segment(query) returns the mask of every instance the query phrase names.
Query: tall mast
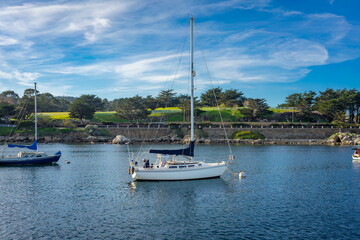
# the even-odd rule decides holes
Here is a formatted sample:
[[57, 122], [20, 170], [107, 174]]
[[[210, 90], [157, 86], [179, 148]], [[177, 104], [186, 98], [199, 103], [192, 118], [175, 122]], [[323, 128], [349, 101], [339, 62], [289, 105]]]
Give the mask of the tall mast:
[[191, 76], [190, 80], [191, 88], [190, 86], [191, 91], [190, 95], [191, 99], [191, 141], [194, 141], [194, 89], [193, 78], [195, 74], [193, 67], [193, 26], [194, 20], [193, 16], [191, 16], [190, 21], [190, 76]]
[[35, 101], [34, 99], [35, 107], [35, 141], [37, 141], [37, 93], [36, 82], [34, 82], [35, 96]]

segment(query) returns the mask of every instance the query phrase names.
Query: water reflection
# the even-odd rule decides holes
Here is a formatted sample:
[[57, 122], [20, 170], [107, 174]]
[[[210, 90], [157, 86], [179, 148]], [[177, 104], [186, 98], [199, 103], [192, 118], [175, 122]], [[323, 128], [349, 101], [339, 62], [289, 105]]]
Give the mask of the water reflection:
[[[124, 146], [99, 144], [85, 145], [46, 144], [43, 150], [50, 152], [61, 149], [64, 159], [54, 166], [0, 168], [0, 235], [4, 239], [95, 239], [114, 239], [128, 237], [135, 239], [244, 239], [284, 238], [288, 239], [305, 238], [337, 238], [358, 239], [359, 213], [359, 204], [360, 162], [350, 161], [347, 148], [320, 146], [232, 146], [237, 161], [230, 167], [233, 172], [244, 171], [248, 177], [240, 179], [228, 173], [217, 179], [165, 182], [134, 182], [128, 174], [128, 152]], [[206, 157], [227, 156], [228, 149], [222, 146], [212, 145], [205, 146], [199, 145], [196, 153]], [[72, 164], [65, 164], [65, 159], [70, 160]], [[133, 150], [140, 147], [133, 145]]]
[[352, 161], [352, 165], [354, 170], [359, 171], [360, 171], [360, 161]]

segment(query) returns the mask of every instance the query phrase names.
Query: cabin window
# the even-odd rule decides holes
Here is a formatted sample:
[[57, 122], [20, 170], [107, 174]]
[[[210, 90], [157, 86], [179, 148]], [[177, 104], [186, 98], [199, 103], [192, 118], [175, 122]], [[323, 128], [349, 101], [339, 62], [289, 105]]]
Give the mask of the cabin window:
[[181, 166], [178, 167], [180, 168], [185, 168], [186, 166], [185, 165], [181, 165]]
[[188, 165], [188, 167], [194, 167], [196, 165]]
[[202, 166], [202, 164], [198, 164], [198, 166]]
[[169, 166], [169, 168], [177, 168], [177, 166]]

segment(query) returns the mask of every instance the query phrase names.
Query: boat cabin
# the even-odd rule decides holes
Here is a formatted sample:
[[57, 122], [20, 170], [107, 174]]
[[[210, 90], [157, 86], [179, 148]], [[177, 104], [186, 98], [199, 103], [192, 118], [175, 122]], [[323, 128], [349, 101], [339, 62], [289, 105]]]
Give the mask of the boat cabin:
[[40, 157], [47, 156], [47, 154], [43, 152], [28, 152], [22, 151], [18, 153], [17, 157], [22, 158], [36, 157]]

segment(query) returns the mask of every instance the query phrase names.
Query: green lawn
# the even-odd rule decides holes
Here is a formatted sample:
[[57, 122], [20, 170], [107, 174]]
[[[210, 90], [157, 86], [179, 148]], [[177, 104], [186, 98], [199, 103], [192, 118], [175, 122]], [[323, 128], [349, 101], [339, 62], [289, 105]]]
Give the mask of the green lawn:
[[[14, 133], [15, 129], [15, 128], [4, 127], [0, 127], [0, 136], [5, 136], [9, 135], [10, 132]], [[20, 129], [16, 130], [16, 133], [25, 132], [24, 130], [18, 130]]]
[[[183, 115], [181, 109], [176, 107], [170, 107], [168, 108], [158, 108], [152, 111], [151, 116], [153, 121], [158, 121], [163, 115], [163, 121], [170, 122], [183, 122]], [[91, 119], [91, 122], [111, 122], [116, 123], [127, 122], [127, 120], [115, 117], [115, 111], [110, 111], [108, 112], [96, 112], [93, 119]], [[204, 107], [200, 108], [202, 112], [197, 116], [204, 121], [219, 122], [221, 121], [217, 107]], [[232, 122], [239, 121], [243, 116], [239, 111], [239, 107], [230, 108], [220, 107], [220, 109], [224, 122]], [[39, 117], [44, 116], [48, 116], [53, 119], [60, 120], [70, 119], [68, 112], [47, 112], [45, 113], [39, 113]], [[277, 113], [288, 112], [289, 110], [269, 108], [272, 112]]]

